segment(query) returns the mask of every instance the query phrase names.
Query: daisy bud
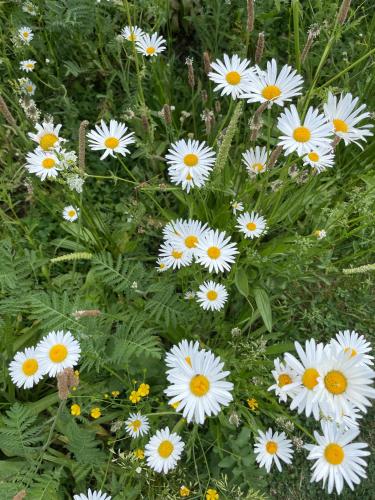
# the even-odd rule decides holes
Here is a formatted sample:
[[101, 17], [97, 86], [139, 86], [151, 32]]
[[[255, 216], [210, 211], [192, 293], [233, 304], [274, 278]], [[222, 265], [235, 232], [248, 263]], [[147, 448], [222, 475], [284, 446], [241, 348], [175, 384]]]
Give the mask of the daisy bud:
[[166, 125], [170, 125], [172, 123], [171, 110], [171, 106], [170, 108], [169, 104], [164, 104], [163, 109], [163, 115]]
[[343, 25], [345, 22], [347, 18], [348, 13], [350, 8], [351, 0], [343, 0], [343, 1], [340, 8], [337, 19], [338, 23], [338, 24]]
[[277, 146], [272, 152], [270, 156], [268, 161], [267, 168], [272, 168], [276, 163], [283, 149], [281, 146]]
[[247, 3], [247, 15], [248, 13], [247, 20], [247, 30], [248, 32], [252, 32], [254, 29], [254, 1], [252, 0], [248, 0]]
[[210, 72], [211, 72], [211, 62], [209, 54], [206, 50], [203, 54], [204, 68], [204, 69], [207, 74]]
[[258, 64], [259, 64], [263, 55], [264, 50], [264, 46], [265, 42], [264, 32], [260, 32], [258, 36], [258, 39], [255, 54], [255, 63]]
[[0, 96], [0, 112], [4, 117], [8, 124], [14, 127], [16, 126], [16, 121], [13, 116], [9, 110], [6, 103], [1, 95]]
[[87, 120], [83, 120], [80, 124], [79, 131], [79, 169], [83, 172], [85, 168], [85, 131], [89, 123]]
[[186, 58], [186, 64], [188, 67], [188, 80], [189, 86], [193, 89], [195, 85], [195, 79], [193, 65], [193, 59], [189, 58]]

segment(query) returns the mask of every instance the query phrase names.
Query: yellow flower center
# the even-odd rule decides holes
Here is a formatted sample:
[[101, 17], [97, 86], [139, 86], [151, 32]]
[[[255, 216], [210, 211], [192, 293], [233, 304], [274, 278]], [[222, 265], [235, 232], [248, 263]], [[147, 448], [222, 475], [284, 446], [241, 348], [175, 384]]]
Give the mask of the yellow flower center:
[[27, 376], [31, 376], [35, 374], [38, 369], [38, 363], [36, 359], [32, 358], [25, 360], [22, 366], [22, 369], [25, 375]]
[[151, 55], [155, 53], [156, 51], [157, 50], [153, 47], [147, 47], [146, 52], [147, 54]]
[[278, 386], [281, 387], [282, 387], [291, 383], [292, 383], [292, 379], [291, 378], [288, 374], [284, 373], [285, 374], [280, 374], [278, 378]]
[[217, 299], [218, 295], [218, 294], [215, 290], [211, 290], [209, 291], [208, 291], [206, 295], [208, 300], [213, 301]]
[[114, 150], [119, 144], [119, 140], [116, 138], [114, 137], [110, 137], [106, 139], [104, 143], [107, 148]]
[[173, 453], [174, 447], [170, 440], [165, 440], [161, 442], [158, 448], [158, 451], [159, 455], [163, 458], [167, 458], [171, 455], [172, 451]]
[[260, 172], [264, 169], [264, 165], [260, 163], [256, 163], [252, 165], [253, 170], [258, 170], [256, 171]]
[[51, 348], [49, 352], [49, 356], [52, 362], [59, 363], [65, 360], [68, 354], [68, 351], [66, 347], [62, 344], [56, 344]]
[[347, 133], [349, 129], [349, 128], [346, 122], [340, 119], [334, 119], [333, 122], [335, 132], [342, 132]]
[[33, 88], [31, 85], [27, 85], [26, 87], [26, 91], [30, 93], [32, 92]]
[[192, 357], [189, 356], [185, 357], [185, 361], [188, 363], [190, 367], [192, 367], [191, 358]]
[[318, 384], [318, 380], [319, 375], [318, 371], [314, 368], [310, 368], [306, 369], [302, 377], [302, 382], [305, 387], [310, 390], [311, 390]]
[[185, 238], [185, 243], [186, 247], [190, 248], [194, 248], [196, 247], [198, 242], [198, 238], [196, 236], [192, 235]]
[[182, 257], [183, 253], [182, 251], [173, 250], [171, 256], [172, 254], [172, 257], [176, 259], [180, 259]]
[[278, 444], [274, 441], [268, 441], [266, 444], [266, 448], [267, 452], [271, 454], [275, 454], [277, 452], [278, 448]]
[[336, 396], [345, 392], [347, 387], [347, 380], [343, 373], [339, 371], [334, 370], [329, 372], [328, 372], [324, 379], [325, 386], [328, 391]]
[[310, 140], [311, 136], [311, 133], [309, 129], [303, 126], [299, 127], [297, 127], [293, 132], [293, 138], [298, 142], [304, 143]]
[[142, 424], [141, 421], [137, 419], [138, 420], [135, 420], [129, 424], [129, 428], [130, 426], [133, 430], [135, 432], [139, 430]]
[[190, 385], [190, 389], [193, 394], [198, 397], [202, 397], [203, 396], [209, 391], [210, 387], [210, 383], [206, 376], [202, 375], [195, 375], [191, 380]]
[[241, 79], [241, 75], [236, 71], [230, 71], [232, 72], [228, 72], [226, 76], [226, 81], [231, 85], [237, 85], [240, 83]]
[[58, 141], [58, 137], [54, 134], [50, 133], [47, 133], [41, 137], [39, 142], [40, 146], [43, 150], [47, 150], [53, 147], [56, 142]]
[[131, 33], [128, 37], [128, 40], [131, 41], [136, 41], [137, 37], [135, 33]]
[[344, 349], [345, 352], [350, 353], [350, 357], [353, 357], [357, 355], [357, 351], [353, 348], [347, 347]]
[[265, 99], [270, 100], [274, 99], [280, 96], [281, 95], [281, 91], [280, 88], [274, 85], [267, 85], [262, 91], [262, 95]]
[[253, 222], [248, 222], [246, 226], [249, 231], [254, 231], [256, 228], [257, 227], [255, 223]]
[[68, 212], [68, 216], [70, 217], [74, 217], [76, 215], [76, 211], [72, 209], [73, 210], [69, 210]]
[[344, 459], [345, 454], [343, 448], [339, 445], [335, 443], [331, 443], [325, 447], [324, 455], [326, 459], [329, 463], [333, 465], [337, 465], [341, 464]]
[[314, 152], [310, 152], [308, 155], [308, 157], [311, 161], [315, 162], [319, 161], [319, 157], [318, 153]]
[[193, 167], [197, 165], [199, 160], [198, 156], [197, 155], [193, 153], [188, 153], [190, 154], [185, 155], [183, 160], [185, 165], [189, 167]]
[[29, 36], [29, 32], [25, 31], [24, 33], [23, 31], [23, 36], [26, 40]]
[[31, 63], [27, 63], [29, 64], [26, 64], [26, 67], [29, 69], [31, 69], [35, 66]]
[[217, 247], [216, 246], [212, 246], [207, 249], [207, 255], [212, 259], [217, 259], [220, 257], [221, 253], [220, 249]]
[[49, 169], [53, 168], [56, 162], [53, 158], [45, 158], [42, 162], [42, 167], [45, 169]]

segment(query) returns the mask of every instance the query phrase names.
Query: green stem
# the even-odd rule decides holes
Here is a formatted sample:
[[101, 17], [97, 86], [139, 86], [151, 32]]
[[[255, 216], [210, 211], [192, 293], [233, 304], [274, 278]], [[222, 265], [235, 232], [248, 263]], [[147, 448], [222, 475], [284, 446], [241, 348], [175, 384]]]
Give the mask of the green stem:
[[299, 74], [301, 71], [301, 55], [300, 51], [299, 30], [299, 12], [300, 8], [299, 4], [299, 0], [292, 0], [293, 21], [294, 35], [294, 43], [295, 55], [296, 67]]

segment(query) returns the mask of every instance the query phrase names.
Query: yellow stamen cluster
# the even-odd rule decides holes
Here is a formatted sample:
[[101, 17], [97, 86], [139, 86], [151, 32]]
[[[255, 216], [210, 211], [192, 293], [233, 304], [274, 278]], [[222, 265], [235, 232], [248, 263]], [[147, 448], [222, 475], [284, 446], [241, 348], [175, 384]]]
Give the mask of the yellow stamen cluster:
[[259, 404], [257, 400], [255, 398], [251, 398], [247, 400], [247, 403], [251, 411], [255, 411], [259, 408]]

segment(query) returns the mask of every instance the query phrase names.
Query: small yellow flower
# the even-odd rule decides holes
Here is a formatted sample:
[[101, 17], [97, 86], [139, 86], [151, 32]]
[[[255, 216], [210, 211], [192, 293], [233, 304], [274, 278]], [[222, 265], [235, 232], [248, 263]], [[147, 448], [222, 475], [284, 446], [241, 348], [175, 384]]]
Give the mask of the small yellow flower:
[[80, 405], [76, 404], [72, 404], [74, 405], [71, 405], [71, 415], [75, 416], [79, 416], [81, 414], [81, 410]]
[[190, 489], [184, 485], [180, 487], [179, 493], [181, 497], [186, 497], [190, 495]]
[[129, 397], [129, 400], [134, 404], [138, 403], [141, 399], [141, 397], [138, 393], [137, 391], [132, 391]]
[[120, 391], [112, 391], [111, 394], [113, 397], [118, 397], [120, 395]]
[[134, 454], [137, 459], [143, 460], [145, 455], [144, 454], [144, 450], [142, 449], [136, 449], [135, 451], [134, 449]]
[[172, 403], [170, 405], [171, 407], [176, 410], [178, 407], [180, 403], [180, 401], [176, 401], [178, 402]]
[[94, 407], [96, 408], [92, 408], [90, 414], [92, 418], [96, 419], [100, 417], [101, 415], [101, 411], [99, 407]]
[[104, 399], [109, 399], [109, 394], [107, 393], [104, 394]]
[[72, 386], [71, 389], [72, 391], [76, 391], [77, 390], [77, 386]]
[[139, 387], [137, 393], [138, 391], [139, 396], [144, 397], [148, 395], [150, 391], [150, 386], [148, 384], [142, 383]]
[[258, 409], [259, 405], [258, 401], [254, 398], [252, 398], [247, 400], [247, 403], [251, 411], [256, 411]]
[[218, 492], [214, 489], [208, 489], [206, 493], [206, 500], [219, 500], [219, 496]]
[[80, 373], [79, 370], [75, 370], [74, 373], [76, 377], [79, 377]]

